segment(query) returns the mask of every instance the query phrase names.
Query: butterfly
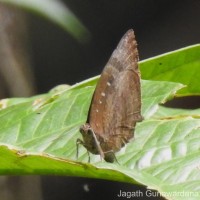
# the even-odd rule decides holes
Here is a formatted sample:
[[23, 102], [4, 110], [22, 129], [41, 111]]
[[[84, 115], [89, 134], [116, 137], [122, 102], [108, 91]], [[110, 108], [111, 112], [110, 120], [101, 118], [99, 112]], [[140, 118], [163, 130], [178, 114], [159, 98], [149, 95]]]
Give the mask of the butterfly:
[[141, 110], [141, 97], [140, 74], [138, 66], [138, 55], [137, 44], [135, 38], [134, 32], [132, 29], [127, 31], [120, 41], [103, 70], [93, 95], [86, 123], [79, 128], [82, 135], [83, 140], [79, 139], [77, 141], [77, 145], [82, 144], [87, 149], [88, 153], [99, 154], [101, 158], [108, 162], [113, 162], [116, 160], [115, 153], [121, 149], [134, 135], [134, 130], [137, 122], [142, 121]]

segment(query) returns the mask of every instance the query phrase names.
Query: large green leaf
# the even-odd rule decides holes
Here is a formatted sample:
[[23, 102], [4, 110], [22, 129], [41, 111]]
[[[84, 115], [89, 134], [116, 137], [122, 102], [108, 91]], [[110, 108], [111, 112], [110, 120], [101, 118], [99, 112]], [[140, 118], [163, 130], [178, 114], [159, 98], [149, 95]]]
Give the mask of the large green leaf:
[[[138, 132], [138, 128], [146, 127], [142, 123], [136, 127], [135, 140], [131, 141], [122, 151], [117, 154], [120, 165], [105, 163], [100, 162], [99, 156], [91, 155], [91, 162], [93, 166], [87, 163], [88, 157], [86, 151], [82, 146], [79, 150], [79, 157], [77, 163], [76, 154], [76, 140], [81, 137], [78, 130], [81, 124], [85, 122], [90, 102], [94, 88], [93, 84], [96, 80], [91, 80], [88, 87], [81, 87], [80, 84], [69, 89], [54, 92], [25, 100], [26, 99], [8, 99], [2, 101], [3, 108], [0, 112], [0, 142], [1, 146], [0, 151], [1, 157], [0, 174], [38, 174], [46, 174], [51, 173], [102, 178], [121, 181], [136, 182], [140, 182], [149, 185], [142, 179], [145, 179], [142, 174], [138, 174], [138, 169], [132, 166], [137, 158], [138, 144], [140, 146], [137, 141], [143, 141], [136, 136], [143, 131]], [[164, 102], [168, 99], [171, 99], [176, 91], [182, 87], [181, 84], [165, 82], [142, 81], [142, 93], [143, 105], [142, 112], [144, 117], [148, 118], [156, 112], [159, 102]], [[103, 168], [97, 174], [93, 173], [99, 168]], [[152, 124], [156, 126], [156, 122]], [[86, 163], [79, 163], [81, 161]], [[148, 131], [150, 130], [148, 126]]]
[[[43, 152], [50, 153], [59, 157], [68, 158], [76, 160], [75, 154], [76, 150], [75, 144], [77, 136], [80, 137], [78, 130], [81, 124], [83, 124], [86, 120], [88, 110], [91, 98], [94, 90], [94, 86], [82, 87], [77, 86], [62, 92], [51, 93], [43, 96], [39, 96], [25, 100], [16, 99], [4, 100], [2, 102], [3, 108], [0, 113], [1, 132], [0, 139], [0, 143], [5, 144], [12, 145], [21, 150], [29, 150], [29, 152]], [[142, 92], [143, 96], [142, 113], [146, 119], [155, 113], [158, 107], [158, 103], [166, 101], [166, 99], [171, 98], [176, 91], [182, 87], [181, 84], [165, 82], [142, 81]], [[86, 159], [87, 162], [87, 155], [83, 155]], [[8, 104], [9, 106], [5, 108]], [[97, 158], [99, 160], [98, 155]]]
[[77, 39], [82, 42], [86, 40], [89, 36], [89, 32], [88, 31], [81, 22], [77, 18], [67, 7], [65, 4], [58, 0], [7, 0], [0, 0], [0, 2], [16, 6], [38, 14], [50, 20], [64, 29]]

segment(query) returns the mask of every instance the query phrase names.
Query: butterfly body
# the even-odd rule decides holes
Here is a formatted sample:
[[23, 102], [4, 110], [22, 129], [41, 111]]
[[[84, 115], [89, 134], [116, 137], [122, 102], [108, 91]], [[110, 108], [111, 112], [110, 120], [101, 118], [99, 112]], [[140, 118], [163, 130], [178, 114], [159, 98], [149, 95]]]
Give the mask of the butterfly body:
[[97, 84], [92, 100], [86, 124], [81, 126], [80, 131], [83, 137], [82, 143], [88, 151], [94, 154], [98, 154], [108, 162], [113, 162], [115, 158], [114, 153], [120, 150], [134, 135], [134, 129], [137, 122], [142, 120], [141, 112], [140, 75], [138, 67], [138, 58], [137, 45], [135, 39], [134, 32], [130, 29], [122, 38], [105, 67]]

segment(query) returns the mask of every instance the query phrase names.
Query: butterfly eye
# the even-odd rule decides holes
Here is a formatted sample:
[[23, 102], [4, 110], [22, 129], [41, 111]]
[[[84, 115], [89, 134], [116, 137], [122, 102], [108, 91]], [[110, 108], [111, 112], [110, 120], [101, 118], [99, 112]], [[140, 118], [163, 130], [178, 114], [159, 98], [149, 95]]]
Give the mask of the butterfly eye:
[[89, 129], [86, 129], [84, 125], [82, 126], [81, 126], [79, 130], [81, 134], [87, 134], [88, 130]]
[[79, 130], [81, 133], [82, 134], [88, 134], [89, 130], [91, 132], [89, 124], [85, 124], [81, 126]]
[[88, 129], [87, 134], [91, 136], [92, 134], [93, 136], [93, 133], [91, 129]]
[[79, 130], [82, 135], [84, 131], [81, 127]]

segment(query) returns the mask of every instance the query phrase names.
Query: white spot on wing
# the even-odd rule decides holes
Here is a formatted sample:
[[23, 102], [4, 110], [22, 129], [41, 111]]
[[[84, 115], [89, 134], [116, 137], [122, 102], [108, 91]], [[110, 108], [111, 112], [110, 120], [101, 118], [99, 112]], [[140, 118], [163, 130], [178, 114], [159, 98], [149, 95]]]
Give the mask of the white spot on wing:
[[108, 84], [106, 85], [111, 86], [111, 83], [109, 82], [106, 83]]
[[105, 93], [103, 92], [102, 91], [101, 96], [105, 97]]

